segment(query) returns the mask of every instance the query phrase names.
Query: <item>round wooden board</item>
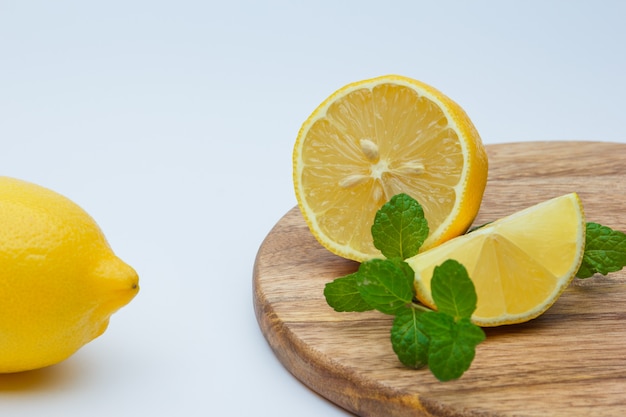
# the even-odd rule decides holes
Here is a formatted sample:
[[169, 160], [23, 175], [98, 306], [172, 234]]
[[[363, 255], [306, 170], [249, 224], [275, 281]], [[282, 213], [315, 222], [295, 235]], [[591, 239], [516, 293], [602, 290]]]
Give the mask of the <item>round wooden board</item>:
[[[436, 380], [428, 370], [413, 370], [402, 367], [392, 350], [389, 338], [392, 318], [377, 312], [357, 313], [336, 313], [326, 303], [322, 291], [327, 282], [356, 270], [358, 264], [330, 254], [313, 238], [296, 207], [287, 213], [270, 232], [259, 249], [253, 273], [253, 294], [255, 311], [260, 328], [280, 361], [293, 375], [316, 392], [349, 411], [362, 416], [623, 416], [626, 412], [626, 274], [624, 270], [605, 277], [598, 275], [586, 280], [575, 280], [554, 305], [539, 318], [523, 324], [486, 329], [487, 339], [478, 347], [472, 367], [459, 380], [443, 383]], [[487, 146], [490, 164], [488, 182], [480, 212], [474, 224], [483, 224], [552, 197], [576, 191], [582, 199], [587, 219], [626, 232], [626, 144], [598, 142], [527, 142]]]

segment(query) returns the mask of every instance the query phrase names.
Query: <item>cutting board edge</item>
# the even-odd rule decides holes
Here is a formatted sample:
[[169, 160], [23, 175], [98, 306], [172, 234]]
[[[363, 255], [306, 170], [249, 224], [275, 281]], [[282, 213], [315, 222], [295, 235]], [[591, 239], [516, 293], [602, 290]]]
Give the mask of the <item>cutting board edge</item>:
[[[310, 389], [343, 409], [362, 417], [375, 416], [400, 417], [410, 415], [418, 417], [429, 417], [433, 415], [432, 411], [436, 410], [441, 415], [453, 416], [458, 414], [436, 401], [432, 401], [418, 394], [410, 395], [402, 394], [389, 387], [358, 375], [358, 372], [340, 364], [309, 346], [278, 320], [273, 307], [266, 302], [266, 297], [258, 283], [262, 279], [259, 266], [266, 245], [267, 237], [261, 245], [254, 262], [253, 275], [253, 303], [256, 319], [268, 344], [279, 361], [293, 376]], [[283, 219], [296, 211], [301, 216], [296, 206], [284, 214]], [[280, 225], [279, 221], [272, 231]]]

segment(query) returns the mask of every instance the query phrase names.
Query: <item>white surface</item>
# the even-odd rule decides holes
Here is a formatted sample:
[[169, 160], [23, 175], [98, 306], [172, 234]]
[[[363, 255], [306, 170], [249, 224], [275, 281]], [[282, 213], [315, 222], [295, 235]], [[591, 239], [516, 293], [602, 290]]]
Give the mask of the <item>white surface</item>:
[[0, 9], [0, 173], [36, 182], [72, 198], [98, 221], [118, 255], [139, 270], [141, 290], [135, 301], [114, 315], [108, 331], [62, 364], [38, 372], [0, 376], [0, 410], [9, 416], [133, 416], [137, 415], [182, 416], [342, 416], [347, 414], [307, 389], [288, 373], [275, 358], [257, 326], [252, 307], [252, 267], [258, 247], [275, 222], [295, 204], [291, 183], [291, 151], [299, 126], [324, 97], [348, 82], [394, 72], [420, 79], [443, 91], [466, 109], [486, 143], [535, 140], [597, 140], [626, 142], [624, 115], [626, 88], [625, 26], [626, 4], [618, 1], [432, 2], [406, 1], [142, 1], [0, 1]]

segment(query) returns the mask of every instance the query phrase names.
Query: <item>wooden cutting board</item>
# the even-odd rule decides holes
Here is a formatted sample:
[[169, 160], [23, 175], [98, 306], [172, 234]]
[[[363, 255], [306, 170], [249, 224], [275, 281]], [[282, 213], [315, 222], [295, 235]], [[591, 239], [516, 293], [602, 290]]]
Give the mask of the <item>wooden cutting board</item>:
[[[486, 329], [487, 339], [479, 346], [472, 366], [459, 380], [443, 383], [437, 381], [428, 370], [409, 370], [400, 364], [391, 347], [389, 336], [392, 318], [377, 312], [357, 313], [337, 313], [328, 307], [323, 296], [324, 284], [357, 269], [358, 264], [331, 254], [313, 239], [297, 207], [289, 211], [270, 232], [259, 249], [253, 273], [254, 306], [260, 328], [281, 363], [297, 378], [313, 390], [352, 413], [364, 416], [626, 416], [626, 274], [624, 270], [605, 277], [598, 275], [586, 280], [575, 280], [556, 303], [539, 318], [523, 324]], [[490, 164], [488, 182], [480, 212], [475, 224], [483, 224], [552, 197], [571, 192], [578, 192], [585, 208], [587, 221], [594, 221], [626, 232], [626, 144], [591, 142], [528, 142], [487, 146]]]

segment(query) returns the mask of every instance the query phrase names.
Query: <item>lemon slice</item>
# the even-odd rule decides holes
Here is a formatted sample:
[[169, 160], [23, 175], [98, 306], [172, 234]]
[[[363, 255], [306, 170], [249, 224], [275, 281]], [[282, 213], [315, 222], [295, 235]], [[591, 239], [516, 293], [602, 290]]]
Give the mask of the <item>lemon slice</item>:
[[553, 304], [574, 277], [582, 261], [585, 242], [585, 218], [578, 194], [572, 193], [546, 201], [489, 224], [468, 234], [457, 237], [437, 247], [406, 260], [416, 273], [415, 287], [418, 299], [426, 305], [434, 308], [434, 302], [429, 289], [434, 267], [449, 259], [456, 260], [465, 266], [475, 286], [478, 299], [477, 308], [472, 317], [474, 323], [481, 326], [492, 326], [524, 322], [539, 316]]
[[405, 193], [416, 199], [423, 207], [431, 232], [421, 250], [433, 247], [466, 231], [473, 221], [479, 209], [487, 178], [488, 164], [485, 150], [475, 127], [461, 107], [437, 90], [416, 80], [396, 75], [389, 75], [350, 84], [335, 92], [314, 111], [301, 127], [293, 150], [293, 180], [298, 204], [312, 233], [322, 245], [337, 255], [358, 261], [382, 256], [373, 245], [370, 230], [377, 210], [395, 194]]

